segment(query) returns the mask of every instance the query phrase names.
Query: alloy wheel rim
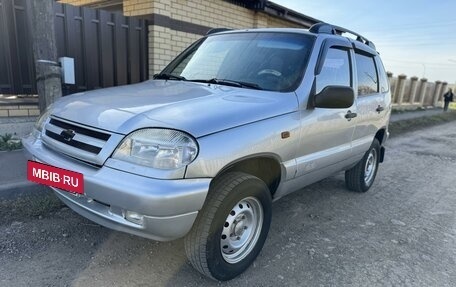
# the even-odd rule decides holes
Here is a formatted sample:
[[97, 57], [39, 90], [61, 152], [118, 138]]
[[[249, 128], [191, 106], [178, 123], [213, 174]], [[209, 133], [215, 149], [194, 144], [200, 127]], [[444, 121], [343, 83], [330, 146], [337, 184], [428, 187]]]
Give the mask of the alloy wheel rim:
[[259, 238], [263, 223], [263, 209], [259, 200], [253, 197], [248, 197], [239, 201], [232, 209], [225, 220], [222, 231], [220, 241], [220, 246], [222, 257], [227, 263], [234, 264], [244, 259], [254, 248]]

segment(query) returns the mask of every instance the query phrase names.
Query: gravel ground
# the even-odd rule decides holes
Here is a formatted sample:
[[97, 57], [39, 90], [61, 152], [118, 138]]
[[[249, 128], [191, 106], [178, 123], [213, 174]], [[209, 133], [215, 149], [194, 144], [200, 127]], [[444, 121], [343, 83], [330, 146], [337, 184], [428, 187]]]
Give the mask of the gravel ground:
[[[0, 206], [0, 251], [0, 286], [256, 286], [456, 286], [456, 150], [456, 123], [449, 123], [392, 138], [388, 143], [385, 162], [381, 165], [375, 184], [368, 193], [360, 194], [346, 191], [342, 173], [306, 188], [275, 203], [273, 207], [273, 220], [268, 238], [262, 252], [253, 265], [242, 275], [228, 282], [215, 282], [198, 275], [185, 258], [182, 240], [161, 243], [109, 230], [84, 219], [59, 203], [44, 189], [36, 197], [13, 203], [3, 201]], [[36, 211], [29, 209], [30, 201], [44, 201], [46, 208]]]

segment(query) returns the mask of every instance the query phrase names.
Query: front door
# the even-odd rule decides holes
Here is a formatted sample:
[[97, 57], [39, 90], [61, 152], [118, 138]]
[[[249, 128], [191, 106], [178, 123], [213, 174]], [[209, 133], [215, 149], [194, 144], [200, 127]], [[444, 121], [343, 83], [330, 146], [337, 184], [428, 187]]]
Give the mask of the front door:
[[[300, 143], [297, 154], [297, 177], [303, 176], [307, 178], [304, 183], [321, 179], [338, 170], [351, 156], [351, 142], [355, 126], [357, 109], [355, 104], [348, 108], [307, 108], [302, 111]], [[314, 94], [317, 94], [327, 86], [352, 86], [352, 77], [350, 59], [350, 46], [341, 47], [340, 45], [326, 47], [327, 51], [323, 53], [324, 57], [320, 71], [315, 78], [314, 89]]]

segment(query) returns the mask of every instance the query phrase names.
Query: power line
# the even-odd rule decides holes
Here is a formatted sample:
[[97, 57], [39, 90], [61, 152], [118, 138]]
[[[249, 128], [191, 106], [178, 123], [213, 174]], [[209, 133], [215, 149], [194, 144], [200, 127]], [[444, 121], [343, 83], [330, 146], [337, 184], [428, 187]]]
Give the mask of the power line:
[[454, 46], [456, 43], [456, 42], [452, 42], [440, 43], [439, 44], [427, 42], [427, 43], [406, 42], [402, 43], [388, 43], [374, 42], [377, 47], [402, 47], [407, 46], [420, 47], [433, 46], [437, 48], [444, 46]]
[[395, 29], [400, 29], [403, 31], [404, 29], [411, 30], [421, 30], [425, 29], [434, 28], [444, 27], [451, 28], [451, 25], [455, 25], [456, 24], [456, 20], [449, 20], [451, 21], [435, 22], [434, 22], [426, 24], [418, 24], [414, 23], [397, 25], [384, 25], [384, 27], [377, 29], [363, 30], [363, 32], [371, 33], [374, 32], [388, 32], [395, 31]]
[[375, 36], [376, 39], [389, 40], [387, 39], [396, 40], [407, 40], [432, 39], [451, 40], [456, 40], [456, 35], [452, 34], [445, 33], [439, 34], [441, 33], [422, 34], [424, 33], [416, 34], [409, 33], [407, 34], [399, 34], [379, 35]]
[[429, 62], [415, 61], [401, 60], [397, 59], [385, 58], [383, 57], [382, 59], [386, 61], [396, 62], [413, 64], [420, 65], [424, 64], [427, 65], [448, 66], [451, 67], [456, 67], [456, 63], [443, 63]]

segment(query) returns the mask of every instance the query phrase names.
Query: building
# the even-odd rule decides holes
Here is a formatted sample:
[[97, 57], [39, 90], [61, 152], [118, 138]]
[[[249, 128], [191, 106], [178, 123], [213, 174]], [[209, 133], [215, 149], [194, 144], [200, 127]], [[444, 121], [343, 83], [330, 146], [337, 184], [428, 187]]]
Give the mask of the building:
[[[307, 28], [320, 21], [267, 0], [99, 0], [56, 0], [56, 26], [59, 30], [60, 56], [72, 57], [80, 61], [76, 68], [77, 85], [67, 85], [69, 93], [137, 82], [151, 77], [162, 70], [172, 59], [192, 43], [204, 35], [212, 28], [249, 28], [288, 27]], [[7, 133], [24, 135], [29, 132], [36, 117], [39, 113], [35, 88], [31, 38], [26, 24], [29, 17], [25, 0], [0, 0], [0, 17], [4, 19], [0, 28], [0, 34], [4, 40], [0, 46], [0, 66], [10, 68], [0, 72], [0, 135]], [[447, 90], [447, 82], [428, 83], [426, 79], [407, 78], [402, 75], [396, 78], [389, 74], [394, 103], [400, 109], [428, 106], [441, 106], [442, 94]], [[109, 34], [111, 38], [116, 38], [109, 28], [102, 31], [101, 26], [106, 27], [114, 24], [111, 20], [118, 17], [118, 13], [128, 17], [148, 20], [131, 22], [142, 22], [140, 41], [135, 38], [129, 40], [142, 46], [139, 54], [135, 49], [125, 48], [129, 44], [122, 43], [123, 54], [101, 35]], [[77, 22], [81, 20], [84, 13], [88, 14], [85, 20], [93, 26], [89, 33], [74, 25], [63, 27], [72, 21]], [[102, 9], [102, 12], [91, 9], [64, 8], [59, 3], [88, 8]], [[99, 38], [88, 37], [86, 41], [80, 41], [87, 35], [98, 35]], [[63, 10], [79, 10], [74, 15], [72, 11], [66, 15]], [[66, 35], [64, 30], [71, 30], [76, 34]], [[71, 47], [71, 52], [67, 54], [64, 47]], [[64, 18], [71, 19], [63, 24]], [[124, 35], [120, 42], [129, 37]], [[104, 14], [101, 20], [97, 14]], [[126, 26], [122, 22], [115, 25]], [[109, 63], [103, 67], [102, 62]], [[110, 18], [107, 14], [116, 16]], [[133, 62], [131, 54], [135, 55]], [[126, 29], [135, 30], [136, 27]], [[141, 67], [136, 67], [139, 62]]]
[[[94, 9], [70, 9], [65, 5], [55, 5], [55, 23], [58, 57], [67, 56], [75, 59], [76, 85], [64, 85], [67, 94], [93, 89], [137, 82], [151, 77], [162, 70], [171, 60], [193, 42], [200, 38], [213, 28], [299, 27], [306, 28], [319, 21], [269, 1], [260, 0], [110, 0], [57, 0], [58, 3]], [[34, 117], [38, 115], [35, 78], [35, 70], [29, 24], [30, 12], [23, 0], [0, 0], [0, 16], [7, 20], [0, 27], [0, 33], [4, 40], [0, 48], [0, 64], [7, 71], [0, 71], [0, 124], [0, 132], [16, 133], [17, 127], [4, 119], [9, 118], [15, 123], [21, 120], [30, 121], [27, 117]], [[119, 13], [136, 21], [128, 21], [129, 33], [138, 28], [135, 23], [141, 23], [141, 35], [132, 37], [122, 34], [122, 39], [116, 39], [120, 29], [111, 27], [128, 24], [107, 12]], [[117, 43], [128, 40], [141, 48], [132, 48], [131, 43]], [[101, 9], [98, 14], [95, 9]], [[115, 18], [116, 23], [110, 23]]]
[[254, 28], [277, 27], [292, 27], [307, 28], [320, 21], [269, 1], [261, 0], [190, 0], [186, 1], [182, 0], [116, 0], [112, 1], [100, 0], [61, 0], [58, 2], [79, 6], [83, 6], [121, 12], [126, 16], [132, 16], [147, 19], [149, 32], [148, 40], [149, 50], [148, 56], [150, 76], [160, 71], [178, 54], [212, 28]]

